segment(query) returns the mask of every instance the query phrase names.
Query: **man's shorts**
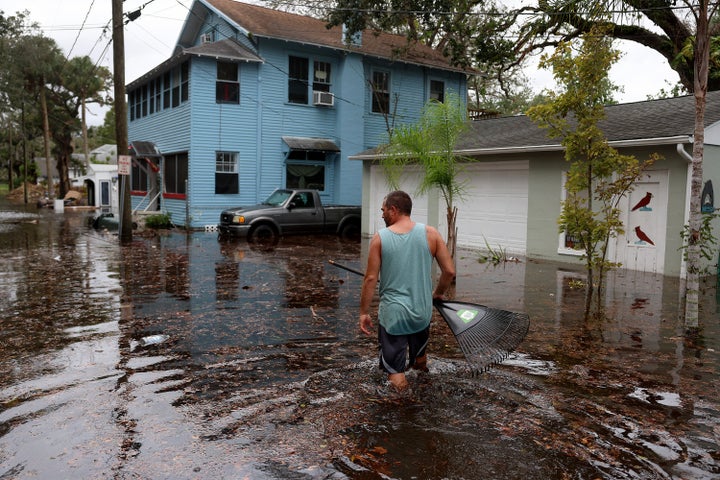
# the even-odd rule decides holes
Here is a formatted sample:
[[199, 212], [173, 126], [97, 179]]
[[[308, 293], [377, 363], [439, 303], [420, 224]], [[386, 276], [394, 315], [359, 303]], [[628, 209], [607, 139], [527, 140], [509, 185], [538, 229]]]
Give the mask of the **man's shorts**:
[[413, 365], [417, 357], [422, 357], [425, 353], [429, 338], [430, 326], [423, 330], [409, 335], [393, 335], [388, 333], [382, 325], [379, 325], [379, 329], [378, 334], [380, 346], [380, 368], [388, 373], [403, 373], [407, 368], [407, 352], [409, 348], [409, 364]]

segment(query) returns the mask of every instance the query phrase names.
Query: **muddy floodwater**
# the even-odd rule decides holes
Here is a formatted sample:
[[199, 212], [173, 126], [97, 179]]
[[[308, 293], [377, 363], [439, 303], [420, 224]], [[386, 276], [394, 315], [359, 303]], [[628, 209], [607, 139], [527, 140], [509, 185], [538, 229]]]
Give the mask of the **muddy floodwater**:
[[361, 270], [368, 239], [352, 242], [331, 236], [285, 238], [272, 248], [253, 248], [244, 241], [219, 241], [215, 232], [170, 232], [134, 237], [131, 245], [121, 247], [115, 235], [87, 227], [90, 213], [29, 209], [0, 200], [0, 479], [720, 479], [720, 318], [714, 277], [705, 284], [701, 304], [701, 336], [695, 341], [684, 340], [680, 312], [681, 291], [679, 279], [619, 270], [608, 279], [605, 320], [583, 320], [582, 272], [572, 266], [523, 260], [496, 266], [478, 263], [478, 252], [460, 251], [455, 298], [531, 315], [530, 331], [513, 356], [481, 376], [471, 373], [455, 340], [441, 318], [433, 318], [429, 373], [411, 374], [412, 395], [401, 400], [378, 393], [384, 377], [376, 370], [376, 340], [358, 334], [357, 317], [361, 277], [327, 264], [330, 259]]

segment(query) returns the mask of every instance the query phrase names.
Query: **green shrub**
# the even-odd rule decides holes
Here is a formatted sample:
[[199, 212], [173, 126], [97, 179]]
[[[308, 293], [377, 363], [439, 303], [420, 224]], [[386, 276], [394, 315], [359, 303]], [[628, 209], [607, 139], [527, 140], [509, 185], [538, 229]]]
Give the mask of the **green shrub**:
[[145, 220], [145, 224], [147, 228], [161, 229], [166, 228], [172, 228], [173, 226], [171, 219], [169, 214], [166, 213], [162, 214], [157, 214], [148, 216]]

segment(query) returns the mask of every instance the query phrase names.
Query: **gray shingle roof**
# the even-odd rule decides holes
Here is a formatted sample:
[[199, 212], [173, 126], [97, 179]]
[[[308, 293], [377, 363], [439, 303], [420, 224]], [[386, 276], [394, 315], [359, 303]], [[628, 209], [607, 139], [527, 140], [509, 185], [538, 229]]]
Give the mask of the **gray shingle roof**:
[[[694, 130], [695, 112], [695, 101], [692, 95], [686, 96], [605, 106], [606, 117], [599, 125], [609, 142], [655, 139], [659, 142], [663, 138], [692, 135]], [[471, 128], [458, 143], [457, 150], [470, 150], [548, 146], [559, 146], [559, 140], [549, 138], [545, 130], [540, 128], [526, 115], [494, 118], [471, 122]], [[720, 91], [708, 92], [706, 100], [705, 123], [706, 127], [720, 121]]]
[[[679, 97], [605, 106], [606, 118], [599, 124], [609, 142], [624, 142], [643, 141], [648, 144], [677, 143], [682, 136], [689, 137], [693, 135], [695, 116], [695, 102], [693, 95]], [[560, 140], [548, 138], [546, 130], [540, 128], [528, 117], [524, 115], [498, 117], [469, 122], [470, 128], [458, 141], [455, 151], [467, 155], [535, 148], [547, 150], [561, 150]], [[707, 93], [704, 121], [706, 128], [720, 121], [720, 90]], [[349, 158], [365, 160], [381, 157], [380, 146], [353, 155]]]

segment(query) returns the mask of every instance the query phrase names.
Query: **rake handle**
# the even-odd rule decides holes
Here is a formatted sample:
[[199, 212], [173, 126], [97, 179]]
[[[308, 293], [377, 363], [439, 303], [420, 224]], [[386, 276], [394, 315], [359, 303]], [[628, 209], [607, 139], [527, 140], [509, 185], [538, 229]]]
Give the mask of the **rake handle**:
[[[328, 260], [328, 263], [334, 266], [345, 270], [363, 277], [365, 273], [361, 271], [336, 262], [333, 260]], [[433, 306], [440, 306], [444, 304], [444, 301], [441, 299], [435, 298], [437, 299], [433, 299]]]
[[334, 266], [345, 270], [358, 275], [363, 276], [364, 276], [364, 272], [361, 271], [341, 264], [336, 262], [333, 260], [328, 260], [329, 263]]

